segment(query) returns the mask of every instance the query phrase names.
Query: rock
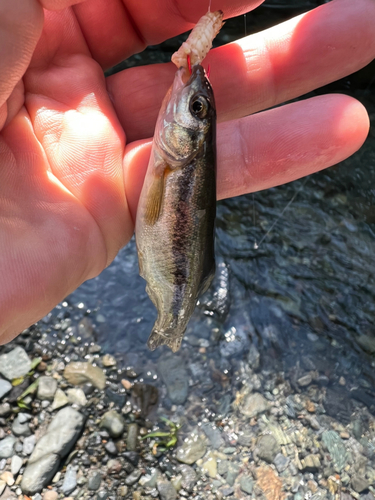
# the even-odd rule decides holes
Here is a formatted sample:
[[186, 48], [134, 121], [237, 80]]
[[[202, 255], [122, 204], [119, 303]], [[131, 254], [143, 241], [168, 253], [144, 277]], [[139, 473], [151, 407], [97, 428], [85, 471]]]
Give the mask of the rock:
[[158, 481], [157, 482], [157, 487], [161, 500], [176, 500], [177, 498], [177, 493], [172, 483], [167, 480], [160, 480]]
[[31, 418], [32, 418], [30, 414], [22, 412], [20, 412], [17, 417], [20, 424], [23, 424], [31, 420]]
[[373, 353], [375, 352], [375, 338], [367, 335], [360, 335], [356, 340], [359, 345], [366, 351], [372, 354]]
[[5, 482], [8, 486], [13, 486], [15, 482], [14, 478], [12, 473], [8, 471], [4, 471], [0, 476], [0, 479]]
[[58, 498], [58, 493], [56, 491], [52, 490], [48, 491], [46, 491], [43, 495], [43, 500], [57, 500]]
[[45, 376], [41, 376], [38, 380], [37, 397], [38, 399], [43, 400], [53, 400], [55, 394], [57, 389], [57, 380], [51, 377]]
[[306, 374], [298, 379], [297, 382], [299, 386], [304, 387], [310, 385], [312, 381], [312, 377], [311, 374]]
[[274, 465], [275, 465], [278, 472], [280, 473], [282, 472], [288, 467], [290, 460], [289, 458], [284, 456], [282, 453], [278, 453], [275, 457], [273, 461]]
[[139, 466], [138, 465], [139, 459], [139, 455], [138, 453], [129, 451], [130, 452], [125, 452], [123, 453], [123, 457], [135, 467]]
[[366, 479], [362, 477], [358, 474], [352, 476], [351, 481], [351, 485], [354, 491], [358, 492], [356, 493], [361, 493], [368, 489], [370, 485], [370, 484]]
[[14, 446], [17, 440], [14, 436], [8, 436], [0, 441], [0, 459], [12, 457], [14, 453]]
[[4, 354], [0, 356], [0, 372], [6, 379], [11, 380], [25, 376], [31, 369], [31, 362], [25, 350], [18, 346], [8, 353]]
[[242, 491], [250, 495], [251, 495], [253, 491], [254, 483], [252, 477], [249, 475], [242, 475], [240, 479], [240, 487]]
[[109, 494], [110, 493], [105, 490], [100, 490], [97, 494], [96, 500], [106, 500], [108, 498]]
[[269, 408], [269, 404], [265, 398], [259, 393], [253, 393], [247, 394], [247, 388], [245, 388], [245, 395], [242, 401], [240, 401], [239, 408], [240, 412], [244, 415], [250, 418], [255, 417], [260, 414], [266, 412]]
[[136, 451], [137, 447], [138, 429], [138, 425], [135, 423], [131, 423], [133, 424], [129, 424], [128, 428], [127, 443], [127, 450], [132, 451]]
[[50, 424], [46, 432], [37, 443], [24, 472], [21, 484], [22, 491], [29, 495], [40, 491], [51, 480], [58, 468], [61, 460], [68, 454], [80, 435], [84, 424], [84, 418], [79, 412], [69, 407], [63, 409], [58, 412]]
[[179, 447], [176, 452], [176, 458], [181, 462], [190, 465], [194, 463], [205, 454], [206, 450], [206, 440], [203, 435], [198, 434], [200, 433], [195, 432], [190, 435], [185, 441], [182, 446]]
[[120, 461], [116, 459], [112, 459], [107, 462], [107, 470], [108, 474], [118, 474], [122, 469], [122, 465]]
[[105, 354], [102, 359], [103, 366], [106, 367], [111, 367], [116, 366], [116, 360], [113, 356], [109, 354]]
[[128, 487], [124, 485], [123, 485], [119, 487], [117, 492], [120, 497], [125, 497], [127, 495], [128, 491]]
[[11, 462], [11, 473], [14, 475], [12, 476], [16, 476], [20, 470], [23, 464], [23, 462], [22, 458], [16, 455], [13, 455]]
[[4, 397], [5, 395], [11, 391], [12, 387], [11, 383], [9, 381], [2, 379], [0, 379], [0, 399]]
[[219, 449], [224, 443], [221, 433], [218, 428], [214, 425], [210, 423], [204, 423], [201, 428], [204, 433], [210, 442], [211, 446], [215, 449]]
[[150, 384], [136, 383], [132, 386], [131, 395], [132, 406], [140, 410], [142, 418], [146, 418], [155, 408], [158, 401], [158, 389]]
[[85, 362], [70, 362], [66, 367], [64, 371], [64, 377], [73, 385], [79, 385], [87, 383], [91, 383], [97, 388], [101, 390], [105, 389], [106, 381], [106, 377], [102, 369], [89, 363]]
[[205, 458], [203, 463], [201, 467], [203, 471], [205, 471], [211, 478], [215, 478], [217, 474], [217, 461], [215, 456], [210, 452], [209, 452]]
[[346, 448], [339, 435], [334, 431], [327, 431], [329, 430], [323, 432], [322, 437], [322, 441], [326, 446], [330, 454], [336, 470], [339, 472], [345, 467], [347, 460], [347, 453]]
[[271, 464], [280, 450], [280, 447], [275, 438], [272, 435], [269, 434], [262, 436], [258, 439], [257, 446], [257, 453], [258, 457]]
[[52, 405], [52, 410], [55, 410], [61, 408], [65, 406], [69, 403], [68, 399], [66, 395], [61, 389], [57, 389], [54, 398]]
[[313, 472], [317, 472], [321, 466], [320, 461], [319, 455], [314, 454], [310, 454], [305, 457], [305, 458], [301, 460], [302, 467], [304, 471]]
[[112, 440], [110, 440], [105, 444], [105, 448], [108, 453], [112, 455], [117, 455], [118, 453], [118, 451], [115, 444]]
[[260, 354], [258, 350], [254, 344], [251, 344], [249, 350], [247, 361], [250, 367], [255, 371], [259, 368], [260, 362]]
[[129, 474], [125, 480], [125, 484], [128, 486], [131, 486], [135, 484], [139, 479], [142, 474], [143, 473], [139, 470], [135, 469], [134, 471]]
[[14, 420], [12, 426], [12, 432], [17, 436], [30, 436], [32, 433], [29, 425], [27, 422], [25, 423], [22, 422], [22, 417], [20, 420], [20, 415], [18, 415]]
[[4, 403], [0, 405], [0, 417], [5, 417], [11, 414], [12, 410], [10, 404], [8, 403]]
[[36, 436], [34, 435], [30, 435], [32, 436], [25, 437], [23, 443], [23, 450], [22, 450], [25, 455], [30, 455], [33, 451], [35, 446], [36, 440]]
[[219, 490], [223, 497], [228, 497], [232, 495], [233, 495], [234, 491], [234, 487], [224, 486], [219, 489]]
[[167, 388], [169, 399], [175, 404], [180, 405], [186, 402], [188, 391], [188, 374], [186, 370], [184, 361], [177, 355], [165, 358], [161, 357], [158, 365], [158, 369], [163, 380]]
[[95, 491], [99, 489], [101, 484], [102, 479], [102, 475], [101, 472], [97, 471], [94, 471], [94, 472], [90, 474], [88, 479], [87, 486], [89, 490]]
[[85, 394], [82, 389], [78, 388], [72, 388], [67, 390], [67, 397], [70, 404], [75, 404], [79, 406], [84, 406], [87, 404], [87, 400]]
[[188, 465], [184, 464], [181, 464], [178, 469], [182, 477], [181, 485], [183, 489], [187, 491], [188, 493], [191, 492], [198, 479], [196, 474], [193, 468]]
[[226, 477], [226, 482], [231, 486], [233, 486], [237, 477], [239, 473], [240, 467], [238, 463], [235, 463], [228, 461], [228, 465]]
[[118, 412], [114, 410], [110, 410], [104, 414], [102, 418], [99, 426], [107, 430], [111, 437], [116, 438], [120, 437], [123, 433], [125, 428], [125, 422], [122, 416]]
[[232, 326], [224, 335], [224, 339], [220, 342], [220, 353], [222, 357], [228, 358], [240, 355], [242, 355], [248, 351], [250, 346], [250, 342], [248, 333], [245, 328], [241, 326], [237, 327]]
[[62, 486], [62, 491], [64, 495], [68, 495], [72, 492], [73, 492], [77, 485], [77, 475], [76, 471], [73, 467], [69, 465], [67, 468]]

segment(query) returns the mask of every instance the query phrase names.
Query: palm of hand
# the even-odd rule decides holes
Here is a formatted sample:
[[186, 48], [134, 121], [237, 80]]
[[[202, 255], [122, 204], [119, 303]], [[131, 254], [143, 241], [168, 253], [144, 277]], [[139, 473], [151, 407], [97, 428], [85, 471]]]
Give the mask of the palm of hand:
[[[167, 65], [130, 71], [129, 82], [144, 82], [137, 88], [132, 88], [124, 101], [121, 89], [126, 83], [126, 75], [116, 76], [106, 83], [102, 70], [150, 43], [157, 43], [190, 27], [176, 6], [167, 9], [168, 2], [161, 2], [156, 10], [153, 2], [119, 1], [89, 0], [81, 4], [56, 12], [46, 11], [43, 32], [35, 49], [42, 25], [42, 11], [36, 1], [25, 15], [24, 38], [18, 56], [8, 68], [9, 74], [5, 85], [0, 84], [0, 124], [3, 128], [0, 137], [0, 273], [2, 280], [0, 291], [0, 333], [4, 342], [41, 317], [85, 280], [95, 276], [112, 261], [117, 252], [131, 238], [137, 201], [147, 160], [148, 149], [145, 141], [125, 146], [125, 133], [133, 139], [145, 139], [152, 129], [158, 105], [175, 70]], [[224, 143], [219, 151], [219, 196], [238, 194], [288, 181], [336, 162], [358, 148], [366, 134], [367, 120], [360, 104], [336, 102], [330, 106], [333, 117], [352, 107], [348, 122], [356, 115], [356, 125], [340, 135], [331, 135], [330, 156], [319, 162], [306, 163], [303, 170], [267, 167], [275, 159], [265, 153], [264, 166], [249, 177], [248, 160], [243, 150], [228, 152]], [[226, 82], [221, 78], [218, 101], [224, 119], [236, 118], [288, 98], [288, 94], [241, 108], [235, 100], [228, 108], [222, 97]], [[242, 142], [251, 121], [223, 124], [222, 137], [231, 136], [235, 127]], [[260, 2], [228, 1], [227, 15], [237, 14]], [[202, 13], [197, 0], [189, 3], [183, 15], [188, 19], [197, 19]], [[337, 72], [339, 76], [366, 62], [375, 49], [374, 38], [362, 61]], [[227, 163], [232, 162], [234, 153], [238, 155], [238, 174], [228, 175]], [[69, 5], [69, 0], [45, 0], [45, 7]], [[274, 129], [278, 130], [283, 118], [274, 111]], [[248, 64], [243, 58], [237, 57], [238, 74]], [[224, 49], [217, 57], [236, 57], [231, 49]], [[318, 85], [313, 81], [295, 93]], [[322, 130], [306, 139], [313, 143]], [[306, 107], [293, 110], [298, 114], [306, 111]], [[279, 91], [281, 96], [285, 84], [281, 83]], [[350, 144], [343, 145], [350, 135]], [[323, 81], [333, 77], [325, 75]]]

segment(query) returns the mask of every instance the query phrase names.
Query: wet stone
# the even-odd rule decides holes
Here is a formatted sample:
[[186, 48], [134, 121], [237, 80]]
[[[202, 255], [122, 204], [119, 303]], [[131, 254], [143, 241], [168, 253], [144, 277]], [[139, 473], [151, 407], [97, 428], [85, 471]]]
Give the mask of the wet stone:
[[251, 495], [253, 491], [254, 483], [253, 478], [249, 475], [242, 475], [240, 479], [240, 487], [242, 491], [250, 495]]
[[190, 465], [194, 463], [199, 459], [202, 458], [206, 451], [206, 442], [205, 437], [196, 433], [192, 433], [183, 444], [183, 445], [178, 448], [176, 454], [177, 460], [183, 463]]
[[177, 493], [172, 483], [166, 480], [161, 480], [157, 481], [157, 489], [159, 493], [161, 500], [176, 500], [177, 498]]
[[0, 372], [6, 379], [11, 380], [21, 377], [25, 376], [29, 372], [31, 368], [31, 362], [25, 350], [18, 346], [8, 353], [4, 354], [0, 356]]
[[97, 493], [96, 500], [106, 500], [109, 496], [109, 495], [108, 491], [105, 490], [101, 490]]
[[347, 459], [347, 452], [345, 446], [342, 441], [339, 435], [334, 431], [324, 431], [322, 435], [322, 441], [326, 446], [330, 454], [335, 467], [339, 473], [345, 466]]
[[299, 386], [304, 387], [310, 385], [312, 381], [312, 377], [310, 374], [306, 374], [298, 379], [297, 382]]
[[275, 465], [278, 472], [280, 473], [282, 472], [288, 467], [290, 460], [289, 458], [284, 456], [282, 453], [278, 453], [275, 457], [273, 461], [274, 465]]
[[14, 446], [17, 440], [14, 436], [8, 436], [0, 441], [0, 458], [8, 458], [14, 455]]
[[102, 478], [102, 474], [98, 471], [94, 471], [96, 472], [91, 473], [88, 479], [87, 486], [89, 490], [94, 491], [98, 490], [101, 484]]
[[[259, 393], [252, 393], [245, 395], [239, 406], [240, 412], [244, 415], [250, 418], [255, 417], [260, 414], [265, 412], [270, 408], [269, 404], [265, 398]], [[247, 388], [245, 388], [245, 393], [247, 392]]]
[[224, 338], [220, 344], [220, 353], [222, 357], [228, 358], [244, 354], [249, 350], [250, 342], [248, 334], [242, 327], [237, 328], [232, 326], [228, 331], [224, 333]]
[[136, 467], [138, 465], [139, 459], [139, 455], [138, 453], [129, 451], [130, 452], [125, 452], [123, 453], [123, 457], [134, 466]]
[[79, 385], [87, 383], [91, 383], [97, 388], [101, 390], [105, 389], [106, 381], [106, 377], [102, 369], [89, 363], [85, 362], [70, 362], [66, 367], [64, 371], [64, 377], [73, 385]]
[[228, 464], [228, 468], [226, 476], [226, 482], [231, 486], [233, 486], [238, 475], [240, 470], [240, 465], [236, 463], [229, 462]]
[[312, 454], [308, 454], [305, 458], [301, 460], [301, 465], [302, 463], [303, 470], [310, 472], [314, 472], [318, 471], [321, 466], [319, 455]]
[[57, 389], [57, 382], [54, 378], [45, 376], [41, 376], [38, 380], [37, 397], [38, 399], [43, 400], [53, 400], [55, 394]]
[[268, 463], [272, 463], [280, 450], [280, 447], [276, 440], [272, 435], [268, 434], [260, 437], [257, 444], [257, 453], [258, 457], [262, 459]]
[[117, 455], [118, 453], [118, 451], [115, 444], [112, 440], [109, 440], [105, 445], [105, 449], [109, 454], [113, 455]]
[[107, 468], [108, 474], [115, 474], [119, 473], [122, 469], [122, 465], [120, 461], [116, 459], [110, 459], [107, 464]]
[[110, 410], [104, 414], [102, 418], [99, 426], [107, 430], [111, 437], [116, 438], [120, 437], [123, 433], [125, 428], [125, 422], [122, 416], [118, 412], [114, 410]]
[[205, 456], [202, 466], [202, 470], [206, 472], [211, 478], [215, 478], [217, 473], [217, 461], [214, 455], [210, 452]]
[[131, 423], [133, 424], [129, 424], [128, 428], [127, 443], [127, 450], [132, 451], [136, 451], [137, 447], [138, 429], [138, 425], [135, 423]]
[[187, 491], [187, 492], [191, 492], [193, 488], [197, 481], [197, 476], [193, 468], [188, 465], [184, 464], [182, 464], [178, 469], [182, 477], [181, 485], [183, 489]]
[[105, 354], [102, 359], [102, 363], [104, 367], [111, 367], [116, 366], [116, 360], [113, 356], [109, 354]]
[[219, 449], [224, 443], [221, 433], [217, 427], [210, 423], [204, 423], [201, 428], [204, 433], [210, 442], [212, 448], [217, 449]]
[[63, 483], [62, 488], [62, 490], [65, 495], [69, 495], [72, 491], [73, 492], [77, 485], [77, 475], [76, 471], [72, 466], [68, 466], [65, 474]]
[[12, 387], [11, 383], [9, 381], [2, 379], [0, 379], [0, 399], [4, 397], [5, 395], [11, 391]]
[[125, 480], [125, 484], [128, 486], [131, 486], [135, 484], [139, 479], [142, 474], [142, 472], [141, 471], [136, 469], [131, 473], [129, 474]]
[[354, 491], [358, 492], [356, 493], [361, 493], [367, 490], [370, 485], [370, 483], [364, 478], [357, 474], [358, 475], [354, 475], [351, 479], [351, 485]]
[[163, 380], [167, 388], [168, 395], [173, 404], [181, 405], [186, 401], [188, 394], [188, 374], [185, 367], [184, 361], [179, 357], [175, 355], [175, 356], [161, 359], [158, 364], [158, 369]]
[[228, 460], [221, 460], [219, 461], [218, 462], [218, 473], [223, 476], [224, 475], [227, 473], [229, 467], [230, 461]]

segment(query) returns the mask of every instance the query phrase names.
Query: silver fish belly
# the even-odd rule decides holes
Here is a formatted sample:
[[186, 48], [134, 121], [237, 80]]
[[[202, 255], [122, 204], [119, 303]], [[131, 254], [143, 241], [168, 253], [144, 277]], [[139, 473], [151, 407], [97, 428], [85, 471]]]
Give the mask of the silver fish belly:
[[216, 211], [216, 110], [212, 88], [202, 66], [195, 65], [190, 78], [182, 67], [177, 72], [173, 84], [165, 98], [158, 117], [150, 160], [138, 206], [136, 224], [136, 239], [141, 276], [147, 281], [146, 290], [157, 309], [158, 315], [148, 342], [148, 347], [152, 350], [165, 343], [175, 353], [179, 348], [189, 320], [195, 308], [198, 297], [207, 290], [212, 281], [215, 271], [214, 244], [214, 230]]

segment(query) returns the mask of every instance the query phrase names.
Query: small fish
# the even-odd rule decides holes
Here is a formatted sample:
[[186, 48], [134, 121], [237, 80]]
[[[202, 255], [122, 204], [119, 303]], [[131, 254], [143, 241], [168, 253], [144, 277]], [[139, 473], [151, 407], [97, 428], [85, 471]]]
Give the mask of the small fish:
[[141, 276], [147, 281], [146, 290], [157, 309], [158, 315], [148, 342], [148, 347], [152, 350], [165, 343], [175, 353], [179, 348], [189, 320], [195, 308], [198, 297], [207, 290], [212, 281], [215, 271], [214, 244], [214, 230], [216, 211], [216, 111], [213, 92], [205, 71], [199, 63], [191, 68], [191, 76], [184, 66], [177, 70], [174, 81], [163, 102], [157, 121], [150, 160], [139, 202], [136, 223], [136, 239]]

